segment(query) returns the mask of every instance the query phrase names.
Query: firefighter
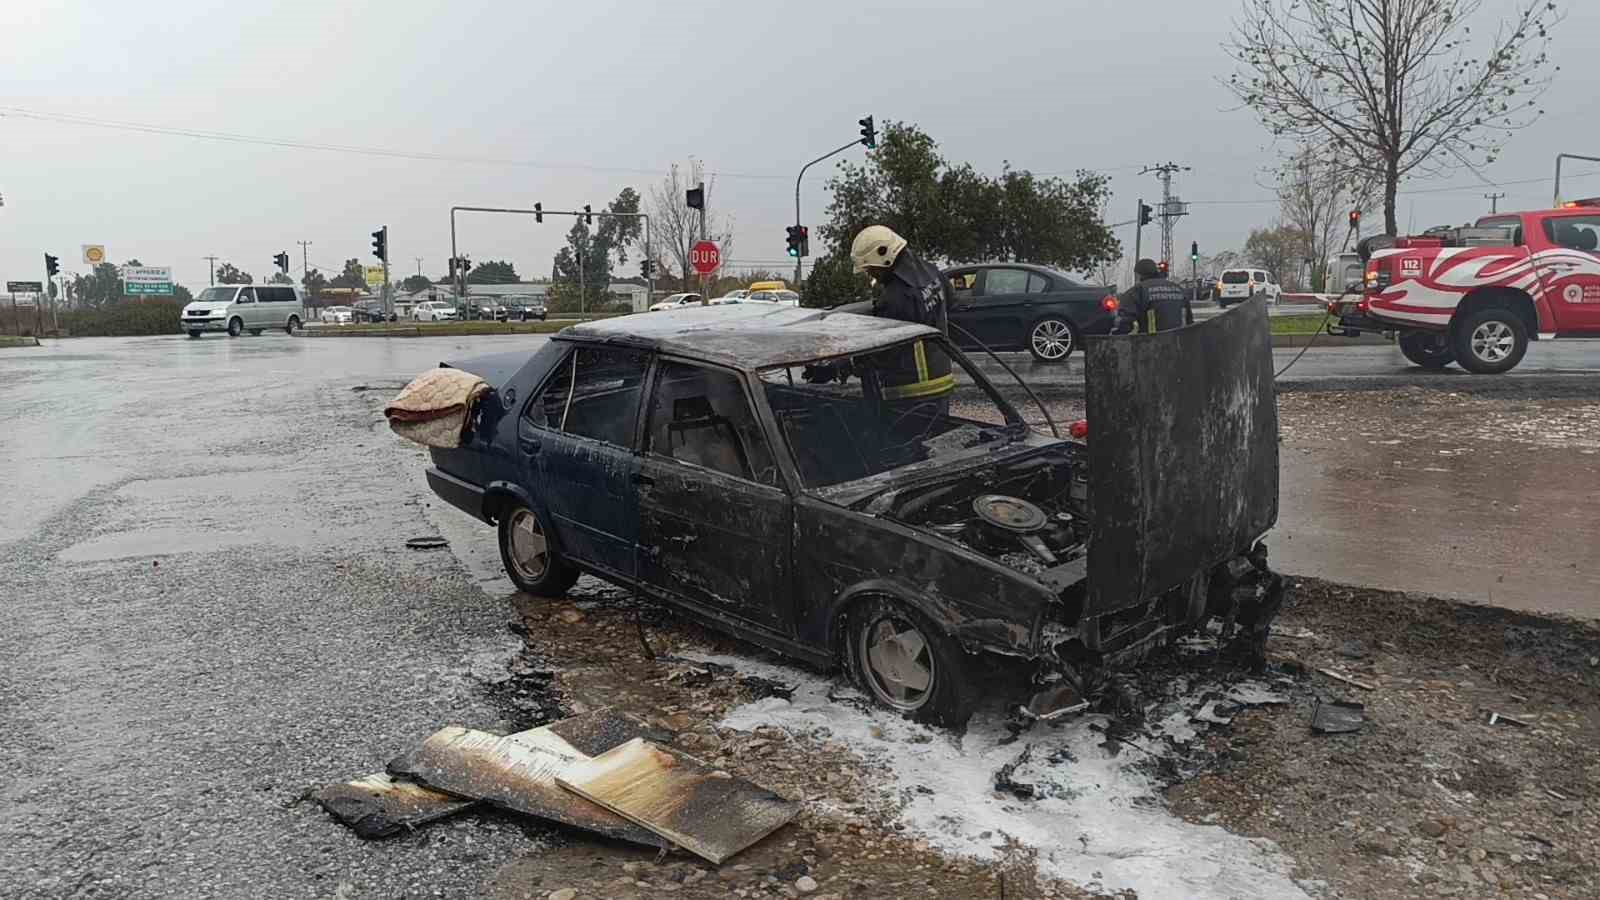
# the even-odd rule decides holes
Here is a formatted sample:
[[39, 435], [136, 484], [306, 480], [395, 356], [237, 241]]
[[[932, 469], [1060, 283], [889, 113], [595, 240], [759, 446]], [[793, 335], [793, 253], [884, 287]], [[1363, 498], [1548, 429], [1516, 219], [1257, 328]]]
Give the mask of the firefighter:
[[[886, 226], [872, 225], [863, 229], [852, 242], [851, 254], [855, 270], [866, 273], [881, 289], [871, 307], [874, 316], [927, 325], [947, 334], [947, 284], [940, 271], [916, 256], [908, 247], [905, 239]], [[890, 401], [920, 401], [945, 397], [955, 389], [950, 359], [940, 349], [927, 347], [924, 341], [919, 340], [903, 348], [888, 369], [880, 373], [884, 399]]]
[[1137, 283], [1118, 297], [1118, 310], [1112, 334], [1127, 334], [1136, 330], [1146, 333], [1171, 330], [1193, 323], [1194, 319], [1188, 292], [1169, 280], [1156, 261], [1146, 258], [1138, 261], [1135, 268]]

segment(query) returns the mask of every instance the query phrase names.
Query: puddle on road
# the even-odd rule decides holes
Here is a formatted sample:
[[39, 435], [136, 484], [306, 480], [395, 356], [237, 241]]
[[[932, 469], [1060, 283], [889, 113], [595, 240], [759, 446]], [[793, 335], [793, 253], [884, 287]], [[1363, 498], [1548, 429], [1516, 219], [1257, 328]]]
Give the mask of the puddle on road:
[[56, 556], [58, 560], [70, 562], [93, 562], [137, 557], [205, 554], [238, 547], [285, 546], [303, 549], [313, 549], [323, 543], [308, 534], [286, 529], [257, 529], [249, 531], [224, 531], [212, 529], [144, 528], [137, 530], [104, 535], [69, 546]]
[[[942, 851], [984, 859], [996, 859], [1009, 839], [1037, 850], [1040, 873], [1103, 891], [1135, 890], [1139, 896], [1281, 900], [1307, 896], [1288, 875], [1293, 862], [1270, 841], [1240, 837], [1220, 827], [1191, 824], [1167, 813], [1159, 797], [1160, 786], [1140, 768], [1145, 754], [1126, 748], [1114, 755], [1104, 747], [1105, 736], [1090, 727], [1106, 717], [1091, 716], [1054, 726], [1038, 726], [1015, 741], [996, 711], [979, 711], [962, 736], [912, 723], [884, 711], [829, 701], [832, 682], [801, 670], [734, 657], [685, 654], [688, 658], [732, 666], [741, 672], [796, 685], [792, 698], [769, 697], [731, 710], [719, 725], [747, 731], [763, 725], [843, 743], [871, 763], [883, 765], [892, 781], [888, 787], [906, 802], [900, 816], [905, 825]], [[995, 772], [1028, 752], [1028, 757], [1011, 775], [1035, 786], [1035, 799], [1021, 800], [995, 791]], [[1167, 739], [1186, 743], [1196, 732], [1185, 713], [1152, 726]], [[1205, 707], [1197, 685], [1177, 699], [1184, 707]], [[1249, 682], [1239, 685], [1241, 697], [1256, 687]]]

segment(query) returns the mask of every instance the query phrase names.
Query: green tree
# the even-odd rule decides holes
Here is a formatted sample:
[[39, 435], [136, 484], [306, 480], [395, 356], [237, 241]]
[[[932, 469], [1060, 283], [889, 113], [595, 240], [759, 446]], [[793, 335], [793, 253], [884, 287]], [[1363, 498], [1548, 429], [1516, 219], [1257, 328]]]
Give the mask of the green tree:
[[230, 262], [225, 261], [218, 266], [215, 276], [218, 284], [250, 284], [254, 282], [250, 274], [239, 269]]
[[638, 193], [630, 187], [625, 187], [606, 208], [607, 213], [626, 214], [621, 217], [605, 216], [597, 222], [596, 238], [604, 243], [610, 255], [619, 267], [628, 263], [628, 247], [636, 245], [642, 250], [643, 221], [635, 215], [640, 212], [641, 199]]
[[400, 284], [401, 289], [408, 293], [426, 289], [433, 286], [433, 282], [425, 276], [419, 275], [409, 275]]
[[328, 280], [318, 269], [312, 268], [307, 271], [301, 281], [302, 286], [308, 297], [314, 298], [330, 286]]
[[1265, 228], [1252, 230], [1243, 248], [1244, 256], [1253, 264], [1265, 268], [1286, 291], [1298, 288], [1298, 274], [1307, 240], [1304, 234], [1292, 226], [1280, 224]]
[[1508, 136], [1543, 114], [1536, 102], [1548, 84], [1550, 28], [1561, 20], [1555, 2], [1527, 0], [1512, 7], [1514, 15], [1474, 50], [1471, 31], [1483, 0], [1244, 0], [1243, 13], [1224, 48], [1239, 65], [1227, 85], [1273, 135], [1319, 148], [1325, 158], [1382, 187], [1386, 232], [1397, 234], [1396, 198], [1399, 181], [1412, 174], [1434, 174], [1456, 167], [1493, 162]]
[[803, 307], [829, 308], [847, 303], [871, 299], [872, 293], [870, 282], [865, 276], [853, 271], [853, 264], [848, 253], [831, 253], [817, 259], [801, 291]]
[[468, 284], [503, 284], [516, 283], [519, 279], [512, 262], [501, 260], [493, 260], [476, 264], [468, 273], [467, 280]]
[[[580, 219], [575, 221], [567, 236], [567, 246], [562, 247], [555, 255], [552, 268], [552, 280], [562, 288], [558, 293], [561, 306], [552, 306], [552, 311], [594, 310], [610, 280], [610, 249], [608, 244], [596, 234], [592, 234], [586, 224]], [[582, 280], [579, 273], [580, 259], [582, 263]], [[580, 305], [580, 283], [582, 288]]]
[[74, 274], [68, 294], [77, 303], [94, 307], [106, 305], [123, 299], [122, 286], [119, 268], [112, 263], [104, 262], [95, 266], [88, 275]]
[[350, 258], [345, 261], [342, 272], [329, 282], [329, 287], [362, 290], [366, 288], [365, 271], [364, 267], [358, 258]]
[[185, 305], [193, 300], [192, 292], [183, 285], [174, 283], [173, 288], [173, 298], [180, 304]]
[[269, 280], [270, 284], [285, 284], [292, 285], [294, 282], [292, 278], [285, 273], [280, 271], [274, 273]]
[[1119, 245], [1100, 213], [1110, 192], [1107, 178], [1081, 170], [1070, 180], [1040, 176], [1005, 165], [999, 178], [985, 177], [969, 164], [950, 165], [939, 153], [937, 142], [914, 125], [892, 121], [885, 126], [879, 148], [862, 163], [843, 162], [828, 183], [831, 194], [827, 222], [819, 230], [832, 256], [846, 256], [855, 234], [868, 225], [885, 224], [906, 238], [917, 253], [934, 261], [960, 262], [999, 259], [1054, 265], [1073, 271], [1084, 271], [1119, 254]]

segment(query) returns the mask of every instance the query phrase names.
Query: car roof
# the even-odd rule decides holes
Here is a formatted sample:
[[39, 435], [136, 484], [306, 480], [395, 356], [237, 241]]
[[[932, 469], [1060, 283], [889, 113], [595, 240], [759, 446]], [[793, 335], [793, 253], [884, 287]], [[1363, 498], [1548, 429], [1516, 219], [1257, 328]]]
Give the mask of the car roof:
[[712, 361], [748, 370], [871, 351], [906, 339], [939, 334], [932, 327], [890, 319], [796, 307], [739, 304], [708, 308], [697, 307], [603, 319], [572, 326], [559, 333], [556, 339], [613, 343]]

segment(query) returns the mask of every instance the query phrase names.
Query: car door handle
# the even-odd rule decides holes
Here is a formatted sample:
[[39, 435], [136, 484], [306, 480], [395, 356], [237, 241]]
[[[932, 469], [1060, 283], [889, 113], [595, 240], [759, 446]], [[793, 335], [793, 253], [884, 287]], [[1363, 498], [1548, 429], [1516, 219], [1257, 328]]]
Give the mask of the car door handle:
[[535, 454], [539, 452], [542, 446], [542, 442], [536, 439], [526, 438], [518, 438], [518, 444], [522, 451], [528, 454]]
[[635, 473], [630, 476], [630, 481], [636, 485], [647, 486], [654, 485], [655, 481], [653, 477], [639, 473]]

